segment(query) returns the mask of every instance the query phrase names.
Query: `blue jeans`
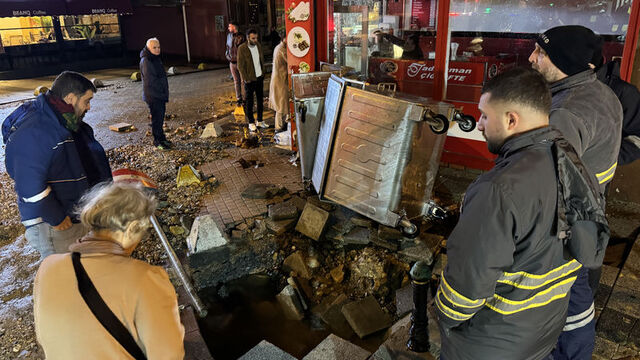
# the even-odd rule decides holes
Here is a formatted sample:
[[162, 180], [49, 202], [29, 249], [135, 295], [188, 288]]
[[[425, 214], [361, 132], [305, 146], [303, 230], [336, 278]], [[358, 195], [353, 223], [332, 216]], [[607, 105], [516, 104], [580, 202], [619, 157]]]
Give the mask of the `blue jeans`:
[[56, 230], [50, 225], [44, 222], [39, 224], [31, 226], [26, 229], [25, 236], [30, 245], [40, 252], [42, 259], [54, 253], [64, 253], [69, 252], [68, 247], [88, 232], [82, 224], [77, 223], [72, 225], [69, 229], [61, 231]]

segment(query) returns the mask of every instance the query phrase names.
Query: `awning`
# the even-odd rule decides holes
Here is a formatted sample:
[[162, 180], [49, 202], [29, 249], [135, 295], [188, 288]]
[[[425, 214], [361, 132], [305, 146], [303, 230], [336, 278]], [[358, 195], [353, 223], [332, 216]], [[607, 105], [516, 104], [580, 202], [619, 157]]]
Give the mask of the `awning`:
[[66, 0], [67, 11], [67, 15], [80, 15], [103, 14], [128, 14], [132, 13], [131, 0]]
[[0, 0], [0, 17], [44, 16], [71, 15], [113, 14], [128, 14], [132, 13], [131, 0], [30, 0]]
[[65, 15], [67, 11], [65, 0], [0, 0], [0, 17], [10, 17], [33, 16], [46, 16]]

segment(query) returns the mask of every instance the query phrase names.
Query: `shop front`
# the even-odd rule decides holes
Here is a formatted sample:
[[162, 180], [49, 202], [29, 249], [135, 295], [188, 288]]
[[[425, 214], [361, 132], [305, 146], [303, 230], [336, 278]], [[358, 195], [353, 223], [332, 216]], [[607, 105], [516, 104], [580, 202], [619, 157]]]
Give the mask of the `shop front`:
[[[603, 55], [606, 61], [622, 61], [622, 77], [630, 80], [638, 33], [637, 14], [640, 6], [629, 0], [607, 0], [596, 2], [581, 0], [521, 0], [517, 1], [499, 0], [347, 0], [317, 1], [311, 8], [315, 10], [316, 32], [310, 36], [315, 39], [317, 62], [339, 67], [351, 76], [372, 83], [388, 83], [396, 86], [397, 91], [450, 102], [465, 113], [479, 118], [477, 106], [483, 84], [498, 73], [513, 66], [529, 66], [528, 58], [535, 46], [535, 40], [539, 33], [555, 26], [577, 24], [589, 27], [604, 39]], [[493, 164], [494, 156], [488, 152], [481, 133], [476, 130], [467, 134], [455, 126], [451, 126], [442, 157], [443, 162], [479, 169], [489, 169]]]
[[80, 70], [90, 67], [100, 67], [100, 62], [106, 65], [123, 57], [123, 43], [120, 26], [119, 14], [131, 13], [131, 5], [128, 0], [112, 1], [101, 1], [97, 0], [87, 1], [72, 0], [32, 1], [16, 1], [0, 0], [0, 78], [6, 79], [41, 75], [53, 71], [63, 66]]

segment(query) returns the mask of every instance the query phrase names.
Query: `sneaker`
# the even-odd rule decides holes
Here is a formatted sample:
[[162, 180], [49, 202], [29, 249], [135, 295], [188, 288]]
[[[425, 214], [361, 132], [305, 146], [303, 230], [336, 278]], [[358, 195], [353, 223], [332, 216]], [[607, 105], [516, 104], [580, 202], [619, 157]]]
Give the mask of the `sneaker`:
[[157, 146], [156, 144], [156, 148], [159, 150], [169, 150], [170, 148], [171, 147], [166, 147], [168, 146], [162, 144], [158, 144]]
[[252, 123], [251, 124], [250, 122], [249, 127], [250, 132], [256, 132], [257, 129], [256, 124]]
[[168, 140], [165, 140], [161, 142], [162, 145], [168, 149], [172, 148], [173, 147], [173, 143], [172, 142]]
[[261, 127], [259, 128], [265, 128], [263, 129], [269, 128], [269, 125], [267, 124], [263, 121], [259, 121], [258, 123], [257, 121], [257, 126]]

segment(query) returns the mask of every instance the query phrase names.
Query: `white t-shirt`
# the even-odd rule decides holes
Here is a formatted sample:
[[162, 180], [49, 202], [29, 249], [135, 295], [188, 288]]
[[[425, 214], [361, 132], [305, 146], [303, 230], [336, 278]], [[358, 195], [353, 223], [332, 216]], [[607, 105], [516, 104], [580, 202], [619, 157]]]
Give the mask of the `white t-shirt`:
[[262, 76], [262, 71], [260, 63], [260, 58], [258, 48], [256, 45], [248, 45], [248, 47], [251, 53], [253, 61], [255, 72], [256, 78]]

